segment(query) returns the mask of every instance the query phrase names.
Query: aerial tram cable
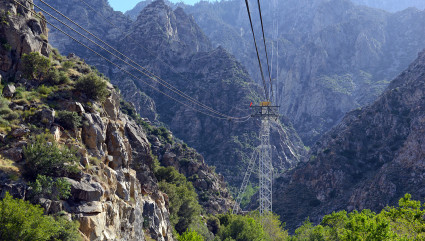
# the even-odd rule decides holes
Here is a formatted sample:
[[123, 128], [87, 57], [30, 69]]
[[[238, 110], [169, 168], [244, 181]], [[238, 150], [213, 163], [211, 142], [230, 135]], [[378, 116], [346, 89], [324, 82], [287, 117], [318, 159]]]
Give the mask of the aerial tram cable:
[[[214, 116], [206, 112], [197, 109], [192, 106], [178, 100], [153, 86], [148, 84], [147, 82], [142, 79], [135, 76], [128, 71], [124, 69], [117, 64], [113, 62], [106, 57], [102, 55], [86, 45], [65, 32], [58, 27], [47, 20], [45, 20], [47, 23], [70, 38], [74, 41], [81, 45], [92, 52], [113, 65], [125, 73], [132, 77], [132, 81], [139, 80], [141, 81], [151, 88], [166, 96], [171, 99], [181, 104], [194, 110], [195, 111], [211, 117], [214, 118], [224, 120], [228, 120], [228, 118]], [[29, 11], [38, 17], [42, 19], [43, 19], [43, 17], [33, 10], [30, 9], [18, 2], [18, 0], [12, 0], [16, 3], [25, 9]], [[247, 121], [245, 120], [243, 121], [235, 121], [238, 122], [242, 122]]]
[[251, 16], [250, 11], [248, 0], [245, 0], [245, 2], [249, 19], [253, 37], [254, 42], [257, 56], [257, 58], [259, 65], [261, 75], [266, 99], [269, 100], [269, 94], [264, 76], [263, 70], [260, 58], [256, 40]]
[[269, 59], [268, 54], [266, 41], [263, 24], [262, 14], [261, 9], [260, 0], [257, 0], [259, 13], [261, 25], [263, 40], [265, 52], [266, 58], [267, 63], [268, 71], [270, 86], [270, 90], [271, 96], [270, 100], [273, 101], [273, 88], [271, 75], [271, 71], [269, 63]]
[[231, 120], [245, 119], [250, 116], [238, 117], [229, 116], [218, 111], [208, 106], [189, 96], [175, 87], [170, 84], [158, 76], [155, 75], [145, 68], [141, 66], [131, 59], [102, 40], [92, 33], [81, 26], [77, 23], [60, 12], [44, 1], [40, 0], [40, 1], [59, 14], [95, 38], [127, 59], [142, 69], [155, 77], [156, 78], [152, 78], [142, 71], [121, 58], [104, 48], [87, 37], [52, 15], [38, 6], [34, 4], [36, 7], [53, 18], [88, 40], [99, 47], [106, 51], [110, 54], [119, 59], [131, 67], [138, 71], [147, 76], [152, 80], [160, 84], [171, 91], [177, 94], [191, 102], [192, 102], [201, 107], [217, 115]]
[[[273, 93], [270, 66], [268, 60], [268, 56], [261, 11], [260, 1], [257, 0], [258, 4], [262, 30], [264, 47], [266, 55], [268, 71], [269, 75], [270, 89], [267, 88], [267, 86], [262, 68], [261, 59], [260, 59], [250, 12], [248, 0], [245, 0], [247, 10], [254, 42], [263, 83], [266, 97], [266, 101], [260, 102], [260, 106], [252, 106], [256, 111], [252, 116], [261, 120], [261, 127], [259, 132], [260, 144], [255, 152], [258, 152], [259, 176], [259, 206], [261, 221], [261, 225], [267, 225], [267, 223], [263, 217], [272, 211], [273, 201], [273, 174], [274, 170], [272, 162], [272, 147], [270, 144], [270, 133], [271, 125], [270, 121], [279, 117], [277, 113], [279, 106], [272, 106], [271, 104], [273, 100]], [[242, 194], [245, 190], [251, 173], [253, 169], [254, 161], [256, 160], [251, 160], [241, 186], [240, 191], [235, 204], [234, 209], [236, 213], [238, 212]], [[271, 91], [272, 95], [272, 100], [269, 95]], [[255, 159], [255, 153], [254, 153], [252, 158]]]

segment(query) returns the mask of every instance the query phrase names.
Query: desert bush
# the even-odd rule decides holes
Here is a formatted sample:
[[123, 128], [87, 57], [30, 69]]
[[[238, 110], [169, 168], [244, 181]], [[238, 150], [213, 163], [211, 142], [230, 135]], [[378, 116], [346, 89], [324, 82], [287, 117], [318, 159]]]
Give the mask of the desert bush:
[[26, 78], [30, 78], [42, 80], [48, 75], [51, 64], [51, 63], [50, 59], [46, 57], [41, 55], [37, 52], [33, 52], [29, 54], [24, 54], [22, 58], [23, 70], [24, 75]]
[[63, 127], [70, 130], [74, 130], [79, 127], [81, 126], [82, 119], [81, 116], [78, 115], [78, 113], [69, 111], [58, 111], [57, 114], [57, 122]]
[[107, 85], [106, 81], [94, 73], [90, 73], [88, 74], [83, 76], [78, 79], [75, 86], [76, 90], [77, 90], [83, 93], [89, 98], [97, 101], [104, 101], [108, 94]]
[[65, 72], [66, 71], [74, 67], [75, 65], [75, 63], [71, 61], [64, 61], [62, 64], [62, 68]]
[[24, 174], [28, 179], [33, 180], [39, 175], [44, 175], [54, 177], [60, 177], [78, 172], [78, 169], [76, 165], [78, 158], [75, 150], [72, 150], [65, 146], [61, 147], [54, 141], [52, 136], [48, 134], [41, 134], [33, 138], [27, 146], [23, 148], [23, 152], [25, 159], [25, 165]]
[[39, 94], [47, 96], [48, 95], [53, 91], [53, 89], [48, 87], [44, 85], [42, 85], [38, 87], [37, 90], [37, 91]]
[[188, 230], [183, 233], [183, 234], [178, 236], [178, 241], [204, 241], [204, 238], [199, 234], [195, 231], [190, 231]]
[[32, 196], [35, 198], [41, 197], [53, 200], [68, 199], [71, 194], [71, 187], [70, 183], [63, 178], [57, 178], [55, 179], [51, 177], [43, 175], [38, 175], [34, 182], [30, 183]]
[[70, 83], [70, 79], [68, 75], [63, 71], [62, 71], [55, 69], [50, 69], [48, 74], [47, 78], [46, 78], [49, 83], [49, 84], [54, 85], [62, 84], [66, 84]]

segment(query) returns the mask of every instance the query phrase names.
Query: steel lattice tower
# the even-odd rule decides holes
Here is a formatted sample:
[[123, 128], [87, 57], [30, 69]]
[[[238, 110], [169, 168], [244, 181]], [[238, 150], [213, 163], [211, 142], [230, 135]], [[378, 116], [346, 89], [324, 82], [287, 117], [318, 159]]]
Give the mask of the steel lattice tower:
[[259, 172], [259, 192], [260, 214], [262, 215], [272, 211], [272, 191], [273, 177], [272, 154], [272, 149], [270, 143], [270, 122], [274, 119], [278, 117], [278, 106], [271, 106], [271, 102], [261, 102], [260, 106], [252, 106], [254, 113], [252, 116], [261, 120], [260, 136], [260, 144], [257, 149], [253, 153], [246, 172], [235, 204], [233, 210], [233, 214], [238, 212], [243, 193], [244, 193], [255, 164], [256, 157], [258, 156]]
[[268, 213], [272, 211], [272, 187], [273, 175], [272, 156], [270, 142], [270, 121], [268, 117], [266, 117], [261, 119], [261, 127], [260, 134], [261, 144], [259, 147], [260, 156], [259, 154], [259, 173], [260, 185], [259, 194], [260, 210], [260, 214]]

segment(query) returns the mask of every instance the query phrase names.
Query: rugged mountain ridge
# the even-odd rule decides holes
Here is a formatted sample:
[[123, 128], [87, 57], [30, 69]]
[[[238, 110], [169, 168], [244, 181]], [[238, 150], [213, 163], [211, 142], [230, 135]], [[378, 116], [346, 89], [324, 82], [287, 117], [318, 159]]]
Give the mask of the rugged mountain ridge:
[[[265, 30], [273, 72], [272, 78], [276, 78], [276, 69], [280, 70], [276, 86], [278, 99], [276, 103], [281, 105], [280, 112], [289, 118], [305, 143], [310, 146], [324, 133], [340, 121], [346, 112], [374, 101], [385, 88], [387, 84], [413, 61], [417, 53], [425, 47], [422, 39], [425, 34], [425, 29], [421, 23], [425, 16], [425, 12], [412, 8], [396, 13], [389, 13], [382, 10], [356, 5], [347, 0], [318, 1], [302, 0], [304, 1], [293, 0], [283, 2], [277, 1], [277, 6], [273, 6], [273, 1], [265, 1], [262, 5]], [[191, 6], [183, 6], [186, 12], [193, 15], [199, 25], [215, 46], [221, 45], [232, 54], [245, 66], [255, 80], [260, 81], [260, 77], [247, 14], [244, 3], [240, 1], [225, 1], [209, 3], [205, 1]], [[261, 37], [261, 28], [257, 14], [258, 10], [256, 1], [250, 1], [257, 36]], [[273, 26], [273, 18], [278, 22], [278, 34]], [[276, 50], [272, 56], [272, 49]]]
[[[185, 14], [181, 8], [172, 9], [160, 0], [148, 5], [128, 29], [123, 31], [128, 34], [119, 37], [120, 41], [126, 43], [119, 45], [119, 50], [180, 90], [199, 101], [221, 112], [235, 116], [246, 116], [250, 114], [248, 107], [251, 101], [258, 102], [260, 98], [260, 89], [249, 77], [244, 68], [237, 62], [235, 58], [222, 48], [212, 48], [211, 43], [195, 22], [193, 18]], [[217, 172], [224, 175], [225, 180], [236, 186], [241, 180], [241, 176], [236, 174], [244, 171], [253, 146], [258, 145], [257, 131], [259, 123], [255, 121], [229, 121], [225, 118], [217, 119], [195, 112], [191, 108], [175, 102], [152, 90], [138, 80], [134, 81], [115, 68], [105, 65], [103, 61], [93, 59], [89, 57], [87, 61], [95, 65], [101, 70], [106, 70], [115, 85], [120, 87], [125, 98], [134, 104], [137, 110], [143, 114], [146, 105], [150, 106], [150, 112], [145, 115], [155, 122], [159, 113], [158, 120], [168, 125], [176, 136], [197, 149], [204, 156], [207, 163], [217, 167]], [[292, 128], [288, 120], [281, 120], [286, 125], [278, 124], [274, 127], [272, 143], [276, 149], [275, 166], [281, 171], [292, 167], [303, 158], [305, 152], [303, 144]], [[159, 84], [143, 76], [142, 79], [168, 94], [181, 99]], [[59, 3], [55, 3], [57, 8], [63, 11], [73, 19], [77, 19]], [[51, 37], [55, 38], [56, 34], [52, 30]], [[127, 69], [140, 76], [136, 71]]]
[[[193, 149], [173, 138], [171, 132], [151, 126], [137, 115], [131, 105], [122, 101], [119, 92], [108, 82], [105, 88], [107, 95], [103, 101], [93, 99], [72, 87], [81, 75], [98, 73], [73, 54], [65, 58], [50, 46], [47, 36], [48, 32], [45, 19], [37, 16], [24, 8], [32, 9], [32, 4], [25, 1], [19, 2], [23, 7], [10, 0], [0, 3], [1, 18], [0, 35], [2, 39], [0, 50], [0, 77], [3, 94], [1, 101], [2, 108], [0, 132], [0, 193], [2, 198], [7, 191], [17, 198], [31, 200], [42, 205], [46, 214], [59, 214], [73, 220], [78, 220], [80, 224], [79, 230], [86, 240], [148, 240], [152, 238], [156, 240], [173, 240], [173, 228], [170, 222], [169, 197], [159, 189], [155, 171], [157, 165], [174, 167], [191, 181], [200, 198], [200, 203], [207, 212], [212, 214], [226, 212], [233, 204], [223, 178], [204, 162], [203, 157]], [[32, 196], [34, 191], [24, 174], [28, 159], [25, 149], [33, 145], [35, 136], [44, 136], [47, 132], [52, 139], [43, 144], [49, 146], [59, 146], [76, 150], [75, 157], [79, 160], [73, 174], [66, 174], [64, 178], [70, 186], [70, 197], [57, 199], [42, 195], [35, 200]], [[51, 64], [48, 77], [39, 74], [35, 77], [29, 77], [23, 56], [30, 53]], [[67, 78], [66, 82], [50, 84], [50, 74], [53, 70], [63, 71]], [[71, 127], [65, 125], [60, 113], [66, 113], [73, 116], [73, 121], [81, 123]], [[4, 111], [12, 112], [16, 114], [8, 118]], [[62, 70], [66, 64], [72, 67]], [[34, 68], [43, 73], [42, 69]]]
[[308, 215], [313, 222], [318, 222], [322, 216], [333, 211], [344, 209], [350, 211], [354, 210], [369, 209], [376, 211], [383, 209], [386, 205], [395, 205], [398, 199], [408, 192], [417, 199], [424, 199], [425, 191], [422, 187], [425, 181], [424, 177], [423, 146], [424, 140], [423, 136], [425, 79], [425, 52], [421, 52], [416, 60], [390, 84], [386, 91], [374, 103], [357, 110], [348, 113], [341, 122], [321, 139], [312, 149], [309, 162], [301, 165], [275, 182], [276, 192], [275, 200], [280, 204], [276, 206], [276, 211], [292, 230], [299, 225]]
[[386, 0], [353, 0], [353, 2], [358, 4], [386, 10], [387, 11], [393, 12], [400, 11], [404, 10], [410, 7], [415, 7], [421, 10], [425, 9], [425, 4], [423, 1], [417, 0], [408, 0], [404, 1]]

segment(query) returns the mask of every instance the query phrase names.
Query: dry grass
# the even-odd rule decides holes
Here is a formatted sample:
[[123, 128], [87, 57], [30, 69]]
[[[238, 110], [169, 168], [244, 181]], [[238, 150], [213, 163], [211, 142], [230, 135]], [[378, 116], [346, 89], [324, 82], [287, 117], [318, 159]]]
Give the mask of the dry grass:
[[12, 160], [6, 158], [0, 155], [0, 172], [3, 172], [7, 174], [12, 179], [19, 179], [19, 178], [21, 175], [20, 166], [17, 164]]

